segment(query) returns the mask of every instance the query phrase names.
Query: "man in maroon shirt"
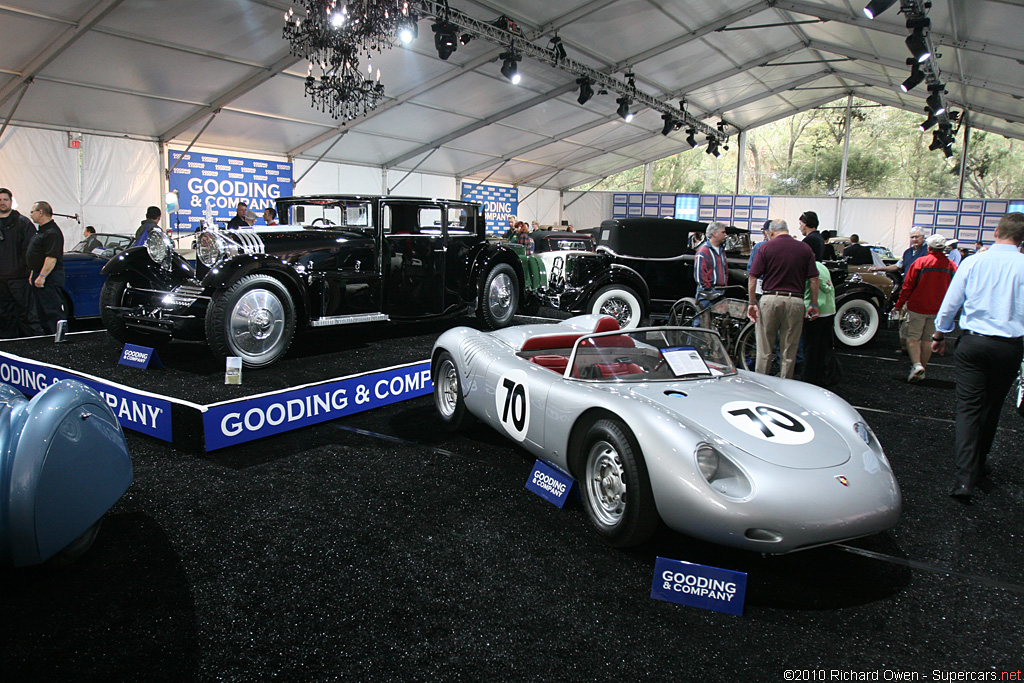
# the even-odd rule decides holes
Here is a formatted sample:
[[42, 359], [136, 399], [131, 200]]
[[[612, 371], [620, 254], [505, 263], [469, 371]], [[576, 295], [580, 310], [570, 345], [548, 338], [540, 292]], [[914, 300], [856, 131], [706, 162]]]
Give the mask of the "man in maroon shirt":
[[900, 310], [905, 303], [908, 310], [907, 349], [912, 365], [907, 381], [916, 382], [925, 379], [926, 368], [932, 352], [931, 347], [932, 337], [935, 333], [934, 320], [957, 267], [945, 256], [946, 238], [938, 233], [927, 237], [928, 254], [915, 259], [907, 271], [899, 297], [893, 310]]
[[[803, 297], [805, 286], [810, 281], [811, 304], [806, 310], [807, 318], [814, 320], [818, 315], [819, 274], [815, 262], [815, 254], [811, 247], [792, 238], [785, 221], [777, 219], [770, 224], [770, 241], [759, 249], [748, 269], [748, 318], [756, 323], [757, 347], [756, 372], [767, 373], [776, 334], [780, 337], [781, 365], [781, 377], [793, 378], [797, 351], [805, 312]], [[755, 293], [758, 277], [763, 279], [763, 293], [758, 303]]]

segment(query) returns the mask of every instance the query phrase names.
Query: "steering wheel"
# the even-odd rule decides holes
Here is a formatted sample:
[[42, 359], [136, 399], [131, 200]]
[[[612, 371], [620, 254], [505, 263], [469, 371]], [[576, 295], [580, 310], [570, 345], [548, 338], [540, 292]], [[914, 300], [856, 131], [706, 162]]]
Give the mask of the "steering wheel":
[[331, 226], [337, 225], [332, 221], [324, 217], [319, 217], [321, 218], [314, 219], [311, 224], [314, 226], [320, 224]]

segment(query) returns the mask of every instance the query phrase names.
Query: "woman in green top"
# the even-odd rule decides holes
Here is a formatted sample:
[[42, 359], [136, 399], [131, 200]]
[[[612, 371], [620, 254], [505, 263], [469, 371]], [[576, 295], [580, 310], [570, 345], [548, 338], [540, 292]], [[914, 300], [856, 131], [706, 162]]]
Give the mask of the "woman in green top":
[[[813, 320], [805, 319], [803, 328], [804, 340], [804, 358], [803, 381], [825, 387], [836, 384], [841, 378], [841, 368], [834, 352], [834, 334], [833, 327], [836, 310], [834, 288], [828, 269], [820, 262], [815, 263], [819, 272], [818, 317]], [[810, 285], [805, 288], [804, 297], [805, 308], [810, 306]]]

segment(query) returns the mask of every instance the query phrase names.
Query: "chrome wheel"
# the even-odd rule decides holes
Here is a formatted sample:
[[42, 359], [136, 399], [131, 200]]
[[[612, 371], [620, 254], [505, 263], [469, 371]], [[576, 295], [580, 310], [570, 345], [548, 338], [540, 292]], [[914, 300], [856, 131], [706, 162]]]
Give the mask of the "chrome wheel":
[[878, 329], [880, 322], [880, 315], [875, 305], [866, 299], [857, 298], [848, 300], [838, 305], [834, 325], [835, 333], [839, 342], [847, 346], [854, 347], [864, 345], [873, 339]]
[[437, 372], [435, 392], [436, 405], [443, 418], [450, 419], [454, 416], [459, 398], [459, 384], [457, 370], [453, 362], [446, 358], [441, 363]]
[[502, 271], [496, 274], [490, 281], [487, 293], [487, 306], [492, 316], [496, 319], [501, 320], [511, 316], [514, 297], [514, 282], [507, 272]]
[[625, 512], [627, 491], [622, 461], [619, 454], [611, 444], [603, 440], [599, 440], [592, 445], [587, 457], [586, 470], [586, 484], [589, 494], [587, 498], [592, 516], [603, 525], [610, 527], [616, 526], [622, 519]]
[[231, 309], [228, 325], [231, 345], [245, 356], [261, 356], [273, 350], [282, 340], [285, 328], [285, 307], [281, 300], [272, 292], [266, 289], [254, 288], [244, 293]]
[[590, 310], [591, 314], [608, 315], [616, 319], [621, 329], [631, 329], [639, 326], [643, 311], [642, 305], [637, 295], [628, 287], [612, 285], [599, 290], [590, 301]]

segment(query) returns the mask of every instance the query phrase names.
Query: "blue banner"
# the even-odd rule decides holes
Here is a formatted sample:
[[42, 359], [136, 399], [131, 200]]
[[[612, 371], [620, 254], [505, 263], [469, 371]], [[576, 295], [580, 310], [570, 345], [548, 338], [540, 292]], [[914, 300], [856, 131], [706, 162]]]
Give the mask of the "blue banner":
[[657, 557], [652, 585], [651, 598], [736, 615], [742, 615], [744, 603], [747, 578], [746, 573], [695, 564], [661, 557]]
[[566, 473], [538, 459], [526, 484], [525, 488], [531, 491], [560, 508], [564, 506], [574, 483], [574, 479]]
[[483, 204], [486, 217], [487, 233], [504, 237], [509, 228], [508, 221], [509, 216], [516, 216], [518, 212], [518, 188], [468, 183], [463, 182], [461, 188], [461, 198], [465, 201], [479, 202]]
[[275, 199], [293, 194], [292, 163], [219, 155], [192, 151], [186, 154], [179, 151], [170, 150], [168, 168], [174, 167], [169, 180], [169, 190], [178, 192], [178, 211], [169, 215], [169, 225], [174, 229], [193, 231], [203, 218], [207, 205], [211, 207], [214, 220], [223, 224], [235, 216], [238, 201], [246, 201], [250, 210], [257, 214], [257, 225], [263, 225], [263, 211], [267, 208], [275, 208]]
[[433, 389], [429, 361], [421, 362], [375, 372], [209, 406], [203, 416], [206, 451], [211, 451], [285, 432], [432, 393]]
[[123, 386], [66, 372], [48, 365], [0, 352], [0, 380], [15, 387], [27, 395], [33, 395], [50, 385], [62, 379], [74, 379], [95, 389], [109, 405], [122, 427], [152, 436], [168, 442], [172, 441], [171, 412], [171, 403], [146, 393], [133, 390]]

